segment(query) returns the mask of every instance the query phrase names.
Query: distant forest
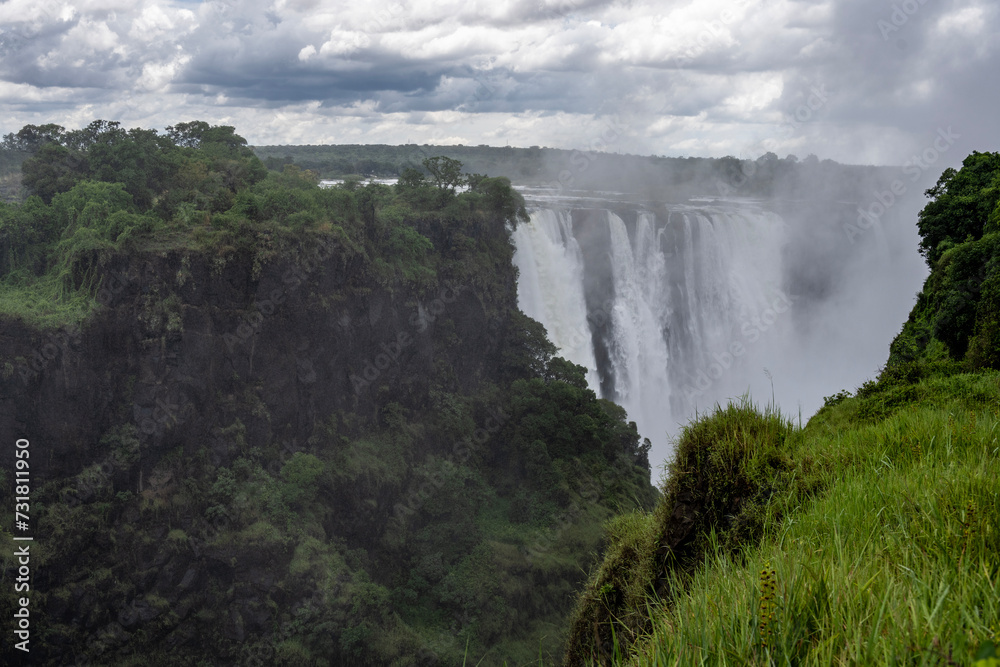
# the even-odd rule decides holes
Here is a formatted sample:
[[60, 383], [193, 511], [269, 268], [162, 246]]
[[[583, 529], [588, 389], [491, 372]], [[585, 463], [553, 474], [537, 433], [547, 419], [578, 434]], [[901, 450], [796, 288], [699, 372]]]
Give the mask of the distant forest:
[[[680, 199], [693, 196], [748, 196], [848, 200], [899, 175], [899, 167], [851, 166], [810, 156], [800, 159], [792, 154], [782, 158], [770, 152], [754, 160], [736, 158], [662, 157], [534, 147], [525, 148], [480, 146], [386, 145], [344, 145], [256, 146], [251, 148], [269, 170], [281, 172], [288, 163], [313, 172], [321, 179], [345, 179], [395, 178], [409, 167], [426, 173], [421, 163], [429, 157], [442, 156], [461, 161], [466, 172], [502, 176], [521, 186], [547, 186], [562, 190], [594, 190], [627, 192], [658, 200]], [[22, 201], [27, 195], [21, 185], [21, 164], [32, 153], [19, 146], [9, 134], [0, 145], [0, 201]]]
[[479, 146], [438, 146], [410, 144], [406, 145], [339, 145], [257, 146], [252, 149], [269, 169], [280, 171], [287, 163], [314, 172], [322, 179], [356, 178], [361, 179], [398, 177], [407, 168], [422, 170], [422, 160], [434, 156], [444, 156], [461, 161], [466, 171], [508, 177], [515, 185], [548, 186], [564, 190], [607, 190], [634, 193], [656, 199], [696, 196], [729, 196], [794, 197], [806, 194], [812, 199], [845, 200], [899, 174], [899, 167], [849, 166], [811, 155], [801, 160], [792, 154], [782, 158], [770, 152], [754, 160], [733, 157], [714, 158], [645, 156], [533, 147], [526, 148]]

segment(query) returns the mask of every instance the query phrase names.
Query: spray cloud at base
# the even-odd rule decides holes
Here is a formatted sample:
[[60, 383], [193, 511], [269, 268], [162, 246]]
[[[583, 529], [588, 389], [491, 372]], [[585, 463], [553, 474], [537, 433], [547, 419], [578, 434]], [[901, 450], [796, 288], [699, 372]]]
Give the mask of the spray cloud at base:
[[544, 325], [559, 354], [586, 368], [589, 385], [598, 395], [621, 404], [652, 444], [649, 460], [655, 469], [669, 460], [672, 439], [692, 417], [748, 393], [758, 405], [774, 401], [789, 418], [807, 420], [823, 403], [823, 397], [856, 387], [876, 373], [923, 277], [924, 268], [917, 254], [911, 202], [901, 201], [874, 220], [865, 212], [863, 228], [858, 226], [858, 203], [807, 198], [693, 197], [669, 203], [610, 193], [527, 190], [531, 220], [514, 231], [520, 308]]

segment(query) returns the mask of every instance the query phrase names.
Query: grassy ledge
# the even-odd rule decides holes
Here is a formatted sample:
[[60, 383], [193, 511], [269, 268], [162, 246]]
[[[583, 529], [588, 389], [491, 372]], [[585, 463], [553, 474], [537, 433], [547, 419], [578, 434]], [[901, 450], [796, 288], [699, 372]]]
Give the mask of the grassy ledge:
[[920, 249], [932, 270], [877, 379], [831, 396], [804, 428], [797, 428], [770, 407], [760, 412], [745, 399], [690, 424], [679, 437], [660, 505], [650, 514], [634, 513], [609, 524], [611, 546], [579, 599], [565, 664], [740, 665], [1000, 665], [1000, 525], [1000, 214], [1000, 153], [971, 153], [960, 170], [946, 169], [927, 195], [931, 200], [919, 215]]
[[576, 634], [567, 661], [644, 665], [731, 664], [968, 664], [991, 653], [1000, 636], [1000, 427], [1000, 373], [990, 371], [925, 379], [909, 387], [914, 400], [877, 419], [861, 419], [882, 397], [835, 399], [800, 430], [770, 410], [760, 413], [747, 404], [727, 407], [689, 426], [682, 434], [663, 502], [653, 513], [620, 517], [610, 527], [612, 545], [601, 569], [592, 578], [577, 616]]

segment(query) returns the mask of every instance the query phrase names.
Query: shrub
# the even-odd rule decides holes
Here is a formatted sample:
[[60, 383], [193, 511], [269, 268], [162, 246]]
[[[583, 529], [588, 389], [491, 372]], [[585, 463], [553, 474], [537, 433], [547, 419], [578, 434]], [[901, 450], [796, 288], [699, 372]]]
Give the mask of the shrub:
[[323, 462], [314, 455], [301, 452], [296, 452], [283, 466], [280, 473], [283, 481], [281, 488], [282, 496], [289, 506], [295, 507], [307, 502], [314, 498], [319, 486], [319, 479], [325, 468]]
[[724, 551], [735, 554], [745, 545], [757, 543], [775, 517], [772, 497], [795, 489], [790, 485], [792, 465], [784, 450], [785, 439], [792, 431], [792, 425], [770, 409], [761, 414], [745, 399], [740, 405], [730, 405], [685, 427], [678, 441], [662, 500], [647, 520], [637, 516], [611, 524], [608, 530], [621, 539], [591, 579], [575, 613], [566, 658], [567, 664], [583, 664], [589, 660], [611, 660], [611, 645], [629, 646], [649, 630], [648, 605], [674, 596], [677, 577], [696, 570], [714, 538]]

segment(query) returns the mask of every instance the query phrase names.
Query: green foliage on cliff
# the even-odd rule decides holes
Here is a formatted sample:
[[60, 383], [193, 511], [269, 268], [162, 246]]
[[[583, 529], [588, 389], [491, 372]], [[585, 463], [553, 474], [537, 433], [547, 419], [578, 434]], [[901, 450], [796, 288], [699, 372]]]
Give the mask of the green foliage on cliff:
[[686, 427], [679, 438], [660, 502], [653, 513], [623, 515], [608, 526], [612, 545], [597, 571], [592, 576], [578, 606], [566, 659], [567, 664], [581, 664], [602, 656], [611, 657], [610, 649], [616, 644], [627, 648], [652, 629], [648, 606], [654, 599], [668, 599], [684, 588], [678, 585], [684, 575], [696, 570], [710, 550], [735, 556], [746, 543], [754, 543], [766, 534], [768, 526], [816, 490], [817, 480], [794, 466], [783, 445], [795, 428], [770, 409], [762, 414], [748, 403], [727, 407]]
[[[28, 127], [10, 140], [29, 153], [25, 182], [35, 193], [19, 206], [0, 205], [0, 317], [21, 319], [9, 338], [19, 351], [0, 350], [2, 391], [17, 395], [15, 424], [31, 423], [34, 520], [33, 655], [40, 664], [439, 665], [552, 663], [561, 653], [574, 592], [602, 544], [602, 524], [617, 512], [653, 507], [647, 448], [623, 410], [589, 391], [581, 368], [556, 357], [543, 327], [518, 311], [509, 229], [525, 217], [523, 202], [505, 178], [463, 177], [467, 190], [456, 189], [455, 165], [445, 162], [440, 183], [412, 173], [396, 187], [374, 184], [320, 188], [315, 175], [292, 166], [265, 175], [233, 130], [196, 122], [173, 126], [164, 135], [98, 122], [81, 131]], [[57, 419], [41, 418], [39, 409], [63, 394]], [[0, 612], [10, 618], [14, 605], [10, 586], [0, 598]], [[79, 321], [75, 337], [43, 330]], [[17, 566], [6, 553], [1, 564], [6, 574]], [[6, 498], [12, 478], [0, 482]], [[140, 173], [148, 163], [158, 176]]]
[[[5, 147], [31, 155], [23, 164], [23, 183], [31, 195], [22, 205], [0, 204], [0, 311], [49, 328], [87, 317], [96, 304], [80, 298], [80, 290], [94, 296], [102, 286], [100, 267], [113, 253], [150, 248], [185, 247], [216, 252], [221, 267], [234, 252], [252, 253], [263, 259], [271, 250], [297, 243], [302, 232], [334, 242], [346, 258], [357, 257], [364, 263], [363, 276], [385, 286], [402, 281], [425, 288], [436, 286], [441, 247], [472, 251], [463, 264], [469, 280], [485, 285], [494, 267], [489, 256], [474, 252], [505, 237], [505, 227], [526, 219], [523, 201], [506, 179], [477, 176], [466, 192], [455, 193], [455, 186], [467, 180], [460, 175], [461, 163], [444, 157], [427, 163], [440, 172], [435, 186], [418, 175], [395, 187], [351, 182], [336, 188], [321, 188], [315, 174], [290, 165], [281, 172], [268, 172], [232, 128], [195, 121], [168, 127], [165, 134], [138, 128], [126, 130], [116, 122], [95, 121], [82, 130], [68, 131], [57, 125], [29, 126], [5, 138]], [[57, 295], [55, 300], [35, 298], [41, 293]]]
[[1000, 198], [1000, 153], [984, 153], [974, 152], [963, 161], [962, 169], [957, 170], [949, 168], [944, 171], [934, 187], [925, 192], [932, 200], [919, 215], [918, 226], [922, 239], [920, 245], [921, 252], [932, 267], [949, 247], [982, 237], [985, 231], [1000, 231], [998, 227], [990, 227], [991, 213], [995, 218]]
[[[758, 424], [768, 416], [730, 408], [693, 425], [682, 437], [680, 446], [691, 445], [694, 430], [721, 429], [718, 438], [700, 443], [703, 458], [725, 460], [726, 453], [747, 445], [774, 452], [781, 459], [780, 473], [766, 478], [782, 482], [759, 496], [763, 530], [750, 539], [731, 542], [733, 518], [699, 511], [692, 518], [701, 543], [697, 553], [664, 546], [664, 537], [688, 530], [685, 520], [691, 508], [715, 502], [719, 494], [693, 487], [687, 497], [666, 493], [656, 512], [620, 518], [611, 526], [612, 546], [581, 600], [577, 626], [580, 630], [565, 664], [586, 664], [602, 655], [618, 664], [652, 665], [731, 664], [970, 664], [1000, 639], [1000, 600], [995, 593], [1000, 566], [1000, 499], [995, 482], [999, 474], [1000, 374], [990, 372], [924, 380], [915, 385], [915, 398], [877, 419], [865, 418], [867, 399], [847, 398], [820, 411], [803, 430], [788, 427], [784, 443], [747, 439], [734, 423]], [[672, 478], [675, 486], [698, 473], [693, 469]], [[596, 614], [589, 633], [582, 632], [586, 614]], [[606, 642], [600, 648], [593, 639], [599, 634]], [[677, 551], [694, 559], [676, 559]]]
[[855, 391], [834, 394], [804, 428], [797, 428], [769, 409], [762, 412], [748, 404], [731, 405], [688, 425], [679, 438], [660, 502], [653, 512], [625, 514], [608, 524], [609, 548], [578, 601], [565, 664], [701, 665], [706, 664], [967, 664], [991, 657], [1000, 638], [1000, 598], [996, 594], [1000, 566], [1000, 496], [995, 485], [1000, 473], [1000, 235], [994, 223], [1000, 167], [996, 154], [973, 153], [960, 171], [945, 171], [920, 217], [921, 247], [933, 269], [880, 375]]
[[[998, 638], [1000, 605], [995, 582], [1000, 570], [1000, 498], [994, 482], [1000, 475], [1000, 373], [990, 372], [884, 383], [881, 393], [834, 400], [800, 430], [768, 411], [760, 412], [748, 405], [731, 406], [691, 424], [683, 431], [661, 502], [652, 513], [637, 512], [616, 518], [608, 527], [610, 547], [579, 600], [565, 664], [687, 665], [692, 664], [931, 664], [950, 659], [965, 665]], [[761, 583], [761, 573], [774, 570], [775, 589]]]
[[935, 187], [926, 192], [932, 199], [920, 214], [921, 247], [933, 269], [902, 331], [892, 343], [886, 372], [894, 373], [911, 366], [911, 373], [923, 374], [958, 368], [972, 370], [983, 368], [1000, 369], [1000, 353], [997, 346], [1000, 317], [997, 294], [1000, 277], [1000, 226], [996, 225], [997, 209], [1000, 204], [1000, 153], [973, 153], [964, 161], [962, 170], [946, 170]]

